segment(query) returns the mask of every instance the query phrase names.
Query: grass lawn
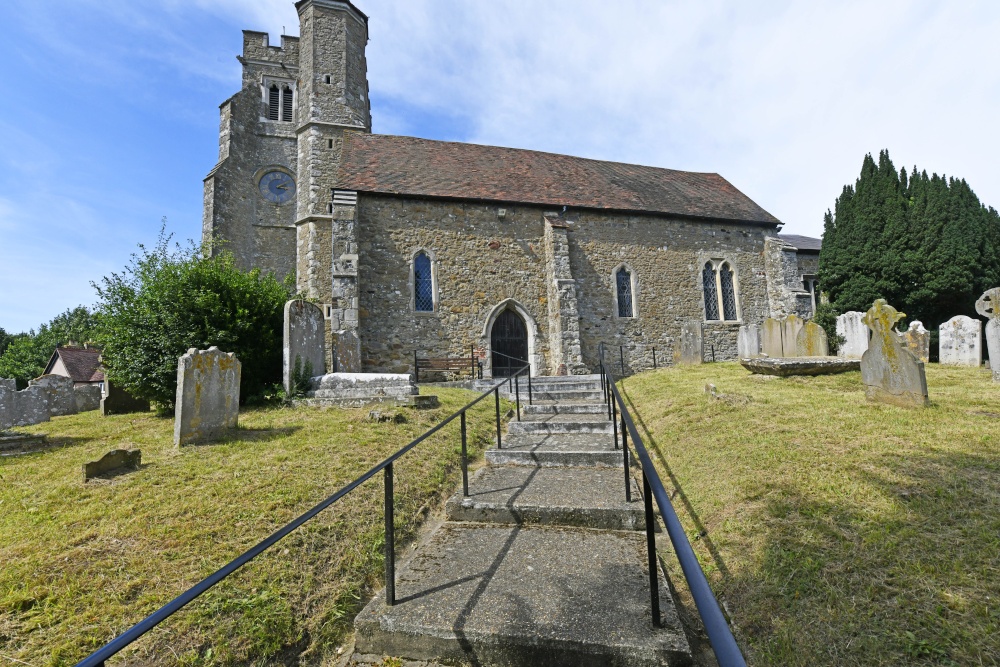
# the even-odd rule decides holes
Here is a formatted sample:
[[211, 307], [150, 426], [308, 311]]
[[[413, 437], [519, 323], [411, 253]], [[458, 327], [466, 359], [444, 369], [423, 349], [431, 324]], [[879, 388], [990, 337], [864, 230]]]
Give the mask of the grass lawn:
[[[772, 378], [752, 375], [734, 362], [648, 372], [625, 380], [625, 397], [636, 408], [638, 426], [661, 469], [666, 487], [677, 491], [674, 502], [715, 591], [733, 619], [737, 636], [752, 665], [1000, 665], [1000, 387], [982, 370], [927, 365], [931, 408], [907, 409], [866, 402], [859, 373], [811, 378]], [[714, 400], [703, 391], [709, 381], [725, 396]]]
[[[96, 412], [60, 418], [25, 430], [46, 433], [56, 448], [24, 456], [0, 457], [0, 665], [64, 665], [74, 663], [365, 471], [475, 396], [462, 390], [435, 388], [443, 406], [429, 411], [398, 410], [410, 418], [406, 424], [371, 423], [366, 410], [262, 409], [243, 411], [240, 430], [231, 439], [214, 444], [176, 449], [172, 444], [173, 420], [146, 414], [103, 418]], [[322, 664], [338, 646], [365, 595], [380, 585], [383, 563], [383, 507], [381, 478], [376, 478], [350, 494], [138, 642], [128, 664], [265, 664], [302, 654], [306, 664]], [[452, 491], [458, 478], [460, 443], [457, 420], [395, 464], [397, 542], [412, 535], [427, 510]], [[141, 448], [143, 468], [136, 472], [83, 484], [80, 465], [116, 448]], [[494, 433], [493, 400], [485, 400], [469, 413], [470, 449], [478, 454]]]

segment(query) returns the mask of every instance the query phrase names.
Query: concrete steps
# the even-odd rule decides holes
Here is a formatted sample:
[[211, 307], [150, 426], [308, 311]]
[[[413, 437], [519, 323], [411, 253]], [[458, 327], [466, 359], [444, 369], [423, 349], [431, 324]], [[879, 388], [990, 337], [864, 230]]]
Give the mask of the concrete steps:
[[625, 502], [624, 453], [616, 447], [598, 376], [532, 378], [534, 405], [527, 405], [527, 386], [522, 385], [522, 421], [511, 421], [499, 447], [485, 452], [486, 465], [470, 478], [468, 498], [460, 491], [446, 502], [446, 522], [418, 547], [409, 563], [397, 564], [395, 606], [387, 607], [380, 593], [355, 619], [357, 653], [497, 667], [642, 666], [690, 665], [691, 653], [664, 575], [658, 570], [662, 627], [652, 625], [643, 505], [634, 475], [628, 477], [633, 501]]

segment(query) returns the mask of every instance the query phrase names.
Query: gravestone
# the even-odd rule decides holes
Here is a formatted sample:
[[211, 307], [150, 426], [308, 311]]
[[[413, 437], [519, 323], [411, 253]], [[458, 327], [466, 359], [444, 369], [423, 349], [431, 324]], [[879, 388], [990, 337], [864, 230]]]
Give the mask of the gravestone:
[[297, 369], [304, 378], [325, 375], [325, 322], [322, 310], [319, 306], [304, 300], [290, 300], [285, 304], [284, 311], [283, 355], [283, 379], [286, 396], [295, 393], [294, 378]]
[[901, 340], [899, 335], [894, 329], [895, 324], [905, 316], [880, 298], [865, 315], [863, 320], [872, 332], [869, 348], [864, 352], [861, 362], [861, 375], [868, 400], [878, 401], [904, 407], [923, 407], [929, 403], [924, 364], [913, 355]]
[[967, 316], [959, 315], [940, 325], [939, 334], [939, 360], [942, 365], [966, 366], [979, 367], [982, 363], [982, 323]]
[[682, 364], [703, 364], [704, 354], [703, 332], [702, 322], [694, 320], [683, 323], [681, 332], [680, 357], [679, 362]]
[[125, 468], [138, 469], [141, 464], [141, 451], [116, 449], [109, 452], [97, 461], [84, 463], [82, 467], [83, 471], [83, 482], [87, 482], [92, 478]]
[[213, 346], [204, 352], [191, 347], [185, 355], [179, 357], [175, 414], [174, 443], [179, 446], [217, 438], [237, 426], [240, 393], [241, 365], [234, 353], [226, 353]]
[[904, 344], [918, 359], [925, 363], [929, 363], [930, 332], [924, 328], [923, 324], [918, 320], [914, 320], [910, 324], [908, 329], [900, 334]]
[[149, 412], [151, 406], [148, 401], [136, 398], [126, 391], [106, 379], [104, 394], [100, 402], [100, 409], [103, 416], [144, 412]]
[[838, 351], [838, 356], [850, 359], [860, 359], [868, 348], [870, 331], [863, 321], [864, 314], [857, 311], [848, 311], [837, 317], [836, 322], [836, 333], [844, 339]]
[[985, 329], [988, 352], [993, 381], [1000, 382], [1000, 288], [993, 288], [986, 291], [975, 304], [977, 312], [988, 320]]
[[85, 412], [95, 410], [99, 408], [102, 397], [102, 392], [100, 384], [89, 384], [73, 388], [74, 399], [75, 398], [76, 412]]
[[829, 350], [827, 336], [825, 330], [820, 326], [811, 321], [807, 321], [802, 327], [798, 334], [796, 341], [796, 357], [822, 357], [829, 356]]
[[760, 357], [761, 351], [761, 329], [759, 325], [744, 325], [739, 328], [737, 343], [738, 343], [738, 357], [742, 359], [745, 358], [756, 358]]
[[352, 330], [339, 330], [333, 335], [335, 371], [342, 373], [361, 373], [360, 343], [356, 333]]
[[766, 318], [762, 326], [762, 345], [761, 350], [767, 357], [778, 358], [783, 357], [782, 340], [782, 322], [773, 318]]
[[783, 357], [795, 357], [804, 356], [800, 351], [798, 347], [799, 337], [804, 328], [804, 321], [792, 313], [781, 322], [782, 326], [781, 336]]

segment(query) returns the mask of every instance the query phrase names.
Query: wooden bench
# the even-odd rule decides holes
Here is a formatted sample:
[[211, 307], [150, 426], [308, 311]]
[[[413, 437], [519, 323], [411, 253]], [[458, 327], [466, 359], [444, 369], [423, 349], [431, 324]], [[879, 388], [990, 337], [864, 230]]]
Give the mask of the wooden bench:
[[471, 378], [476, 379], [477, 368], [481, 379], [482, 372], [481, 367], [477, 360], [473, 349], [468, 357], [419, 358], [418, 353], [414, 351], [414, 378], [417, 383], [420, 379], [420, 371], [440, 372], [451, 371], [459, 372], [469, 370]]

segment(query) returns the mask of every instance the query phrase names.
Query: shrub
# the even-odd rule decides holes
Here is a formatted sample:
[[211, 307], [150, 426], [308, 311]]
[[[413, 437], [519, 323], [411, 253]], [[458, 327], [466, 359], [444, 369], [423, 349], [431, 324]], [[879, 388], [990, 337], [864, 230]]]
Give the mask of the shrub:
[[98, 293], [100, 318], [99, 341], [103, 346], [104, 365], [109, 379], [136, 396], [154, 402], [162, 409], [171, 409], [175, 400], [178, 357], [191, 348], [204, 349], [214, 345], [227, 352], [234, 352], [242, 363], [241, 402], [262, 394], [281, 378], [283, 305], [289, 296], [289, 289], [270, 274], [262, 276], [257, 269], [247, 272], [239, 270], [231, 253], [207, 254], [190, 243], [188, 247], [170, 246], [170, 237], [162, 232], [155, 248], [150, 252], [143, 245], [122, 274], [114, 273], [94, 286]]

